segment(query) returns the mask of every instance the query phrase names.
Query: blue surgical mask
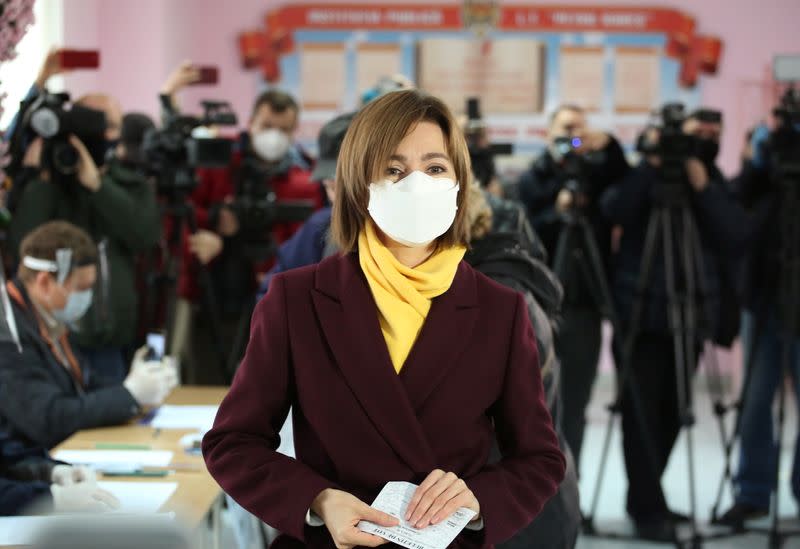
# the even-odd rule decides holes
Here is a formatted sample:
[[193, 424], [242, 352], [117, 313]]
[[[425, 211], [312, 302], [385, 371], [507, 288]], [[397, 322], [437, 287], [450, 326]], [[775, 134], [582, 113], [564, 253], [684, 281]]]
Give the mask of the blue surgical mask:
[[74, 324], [85, 315], [92, 303], [93, 293], [92, 289], [77, 292], [74, 291], [69, 294], [66, 305], [63, 309], [53, 311], [53, 316], [59, 321], [69, 325]]

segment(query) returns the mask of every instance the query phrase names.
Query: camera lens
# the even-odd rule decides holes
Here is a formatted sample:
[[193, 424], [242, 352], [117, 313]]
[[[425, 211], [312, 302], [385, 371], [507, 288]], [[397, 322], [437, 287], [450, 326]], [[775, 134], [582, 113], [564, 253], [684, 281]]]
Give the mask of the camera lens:
[[58, 143], [53, 147], [52, 158], [54, 168], [60, 173], [66, 175], [70, 175], [76, 173], [79, 158], [77, 150], [73, 146], [68, 143]]

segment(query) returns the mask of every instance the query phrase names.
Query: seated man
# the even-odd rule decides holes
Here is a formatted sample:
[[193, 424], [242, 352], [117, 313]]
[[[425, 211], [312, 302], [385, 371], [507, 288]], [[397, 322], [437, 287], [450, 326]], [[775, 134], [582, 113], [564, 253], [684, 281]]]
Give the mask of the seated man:
[[73, 346], [69, 328], [85, 314], [92, 301], [92, 291], [97, 275], [95, 245], [84, 231], [68, 223], [57, 221], [41, 225], [25, 238], [20, 249], [21, 262], [16, 279], [7, 283], [21, 346], [21, 353], [12, 342], [0, 342], [0, 429], [6, 429], [15, 437], [50, 449], [78, 430], [122, 423], [141, 413], [142, 407], [161, 404], [178, 380], [173, 366], [145, 360], [146, 348], [137, 351], [130, 373], [122, 383], [96, 389], [85, 361]]

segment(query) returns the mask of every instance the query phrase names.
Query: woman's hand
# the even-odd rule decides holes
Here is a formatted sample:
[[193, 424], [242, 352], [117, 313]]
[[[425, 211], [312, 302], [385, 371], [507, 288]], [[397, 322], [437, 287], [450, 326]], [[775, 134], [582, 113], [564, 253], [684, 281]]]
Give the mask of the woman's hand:
[[357, 527], [358, 523], [363, 520], [385, 527], [393, 527], [400, 524], [397, 518], [372, 508], [351, 494], [339, 490], [327, 489], [318, 495], [312, 504], [311, 511], [318, 515], [324, 522], [338, 549], [350, 549], [356, 546], [376, 547], [389, 543], [385, 539], [360, 531]]
[[480, 516], [480, 504], [465, 482], [453, 473], [446, 473], [441, 470], [434, 470], [426, 479], [415, 492], [408, 507], [405, 520], [419, 529], [442, 522], [460, 508], [464, 507], [475, 511], [476, 515], [473, 520], [478, 520]]

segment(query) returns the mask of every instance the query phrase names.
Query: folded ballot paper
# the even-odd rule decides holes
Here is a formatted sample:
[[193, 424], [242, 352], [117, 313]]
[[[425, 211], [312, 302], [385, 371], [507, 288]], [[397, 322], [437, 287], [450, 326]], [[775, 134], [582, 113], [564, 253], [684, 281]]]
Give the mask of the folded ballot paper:
[[461, 508], [447, 519], [436, 525], [432, 525], [420, 530], [415, 528], [404, 520], [405, 513], [414, 493], [418, 486], [407, 482], [388, 482], [372, 504], [374, 508], [398, 518], [400, 522], [399, 526], [388, 528], [379, 526], [367, 521], [362, 521], [357, 525], [361, 531], [378, 536], [391, 542], [412, 549], [446, 549], [466, 526], [475, 517], [475, 512], [469, 509]]

